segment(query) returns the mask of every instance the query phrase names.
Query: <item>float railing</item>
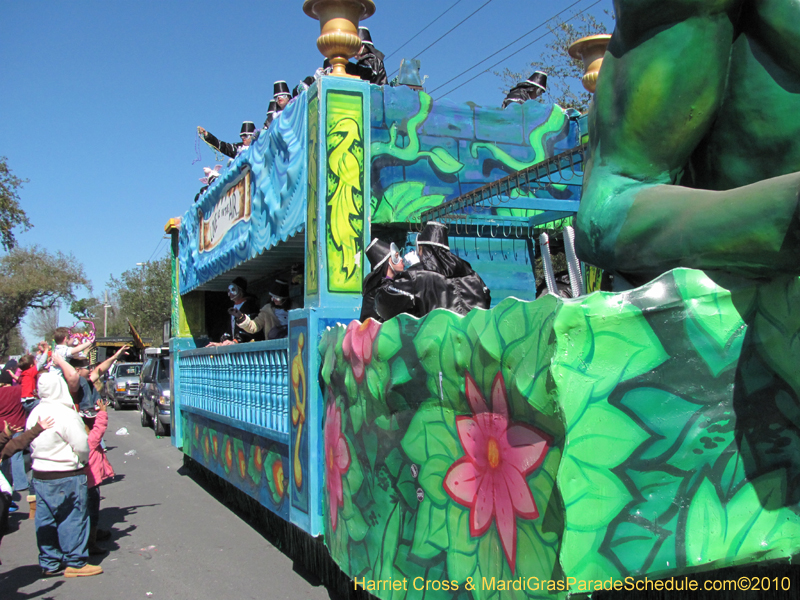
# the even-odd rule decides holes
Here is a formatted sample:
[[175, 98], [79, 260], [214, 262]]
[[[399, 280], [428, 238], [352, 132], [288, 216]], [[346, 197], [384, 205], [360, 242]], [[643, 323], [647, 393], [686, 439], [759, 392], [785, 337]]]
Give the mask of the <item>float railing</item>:
[[258, 429], [260, 434], [281, 441], [288, 439], [289, 429], [288, 340], [282, 339], [220, 347], [186, 350], [178, 353], [176, 374], [180, 377], [181, 399], [181, 410], [203, 414], [209, 418], [231, 424], [246, 423]]

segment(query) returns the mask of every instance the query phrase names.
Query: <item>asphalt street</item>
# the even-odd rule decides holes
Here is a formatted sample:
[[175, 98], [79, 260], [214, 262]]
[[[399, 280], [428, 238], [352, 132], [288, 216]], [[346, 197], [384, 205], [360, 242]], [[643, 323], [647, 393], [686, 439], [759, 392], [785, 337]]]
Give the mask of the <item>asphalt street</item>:
[[[101, 543], [110, 553], [89, 561], [104, 567], [100, 576], [68, 579], [62, 577], [41, 579], [33, 520], [28, 520], [28, 506], [23, 497], [18, 513], [11, 514], [10, 529], [0, 545], [0, 600], [52, 599], [56, 600], [157, 599], [181, 600], [260, 599], [336, 599], [335, 595], [319, 583], [315, 576], [283, 554], [182, 467], [182, 453], [171, 446], [169, 438], [156, 438], [152, 429], [141, 427], [138, 411], [111, 411], [106, 441], [110, 460], [118, 477], [113, 482], [102, 486], [100, 528], [112, 530], [111, 540]], [[123, 426], [130, 435], [115, 434]]]

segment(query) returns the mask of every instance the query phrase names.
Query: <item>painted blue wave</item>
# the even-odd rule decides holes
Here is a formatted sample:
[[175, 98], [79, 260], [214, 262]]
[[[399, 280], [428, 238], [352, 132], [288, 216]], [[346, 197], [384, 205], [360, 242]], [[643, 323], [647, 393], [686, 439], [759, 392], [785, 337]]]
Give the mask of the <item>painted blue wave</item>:
[[[307, 97], [305, 91], [285, 108], [266, 131], [222, 173], [202, 198], [184, 214], [180, 234], [180, 293], [186, 293], [217, 277], [303, 230], [306, 215], [307, 161]], [[198, 236], [200, 219], [208, 216], [227, 189], [248, 165], [251, 171], [252, 214], [250, 221], [237, 223], [225, 236], [218, 246], [211, 251], [200, 254], [198, 250]]]

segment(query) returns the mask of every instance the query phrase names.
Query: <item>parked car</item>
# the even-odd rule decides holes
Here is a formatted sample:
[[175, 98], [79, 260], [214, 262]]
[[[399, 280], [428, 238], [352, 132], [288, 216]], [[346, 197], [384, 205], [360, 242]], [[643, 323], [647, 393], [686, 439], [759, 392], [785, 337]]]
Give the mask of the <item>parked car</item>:
[[142, 363], [116, 363], [112, 367], [104, 386], [104, 396], [113, 406], [115, 410], [119, 410], [125, 406], [138, 406], [140, 384], [139, 377], [142, 367]]
[[144, 428], [152, 425], [157, 436], [165, 435], [166, 431], [170, 424], [171, 414], [170, 387], [169, 348], [146, 348], [145, 353], [145, 360], [140, 375], [140, 384], [139, 405], [141, 416], [141, 423]]

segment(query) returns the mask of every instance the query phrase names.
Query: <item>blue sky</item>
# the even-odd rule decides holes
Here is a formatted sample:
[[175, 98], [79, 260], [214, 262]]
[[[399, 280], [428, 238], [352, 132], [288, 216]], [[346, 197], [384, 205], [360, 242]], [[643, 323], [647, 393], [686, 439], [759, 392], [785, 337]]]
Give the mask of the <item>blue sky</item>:
[[[319, 66], [323, 58], [315, 47], [320, 25], [302, 12], [302, 0], [168, 1], [111, 2], [96, 0], [0, 0], [0, 152], [16, 175], [31, 180], [21, 192], [22, 204], [35, 228], [18, 236], [19, 242], [72, 253], [83, 264], [97, 294], [101, 293], [110, 276], [167, 253], [163, 224], [186, 211], [201, 184], [202, 167], [215, 165], [214, 152], [196, 140], [196, 126], [200, 124], [223, 140], [236, 141], [242, 120], [263, 123], [274, 80], [285, 79], [291, 87]], [[396, 70], [402, 57], [412, 57], [484, 4], [479, 12], [419, 57], [430, 91], [567, 7], [575, 1], [461, 0], [455, 7], [386, 62], [387, 73]], [[376, 46], [388, 56], [457, 0], [375, 0], [377, 14], [362, 23], [370, 28]], [[498, 106], [503, 98], [500, 79], [489, 72], [448, 95], [451, 100]], [[462, 78], [433, 94], [434, 98], [543, 34], [542, 28]], [[543, 51], [546, 38], [501, 64], [520, 71]], [[597, 16], [612, 3], [605, 0], [588, 11]], [[574, 10], [591, 6], [595, 0], [581, 0]], [[62, 321], [70, 325], [73, 319], [62, 310]]]

